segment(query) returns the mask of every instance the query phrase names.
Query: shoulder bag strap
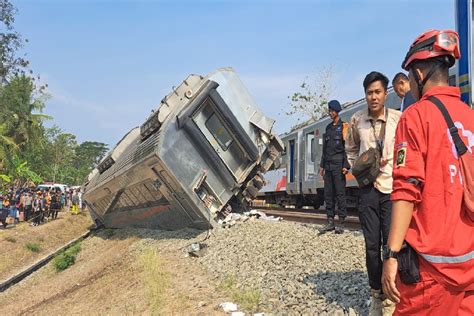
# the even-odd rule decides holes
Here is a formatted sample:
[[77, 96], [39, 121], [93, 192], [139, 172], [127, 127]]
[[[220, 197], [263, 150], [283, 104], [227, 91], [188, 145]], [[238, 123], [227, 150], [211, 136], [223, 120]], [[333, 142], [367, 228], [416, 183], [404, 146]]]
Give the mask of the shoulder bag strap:
[[387, 119], [388, 121], [388, 110], [386, 107], [385, 112], [385, 121], [382, 122], [382, 127], [379, 134], [379, 137], [377, 137], [375, 129], [375, 124], [376, 120], [370, 119], [371, 125], [376, 143], [377, 150], [378, 148], [381, 154], [382, 154], [383, 151], [385, 134]]
[[435, 104], [442, 114], [448, 126], [450, 134], [452, 138], [455, 145], [456, 150], [459, 157], [463, 155], [463, 154], [467, 152], [467, 147], [459, 136], [457, 127], [453, 123], [452, 119], [443, 103], [437, 98], [433, 96], [429, 96], [428, 100]]

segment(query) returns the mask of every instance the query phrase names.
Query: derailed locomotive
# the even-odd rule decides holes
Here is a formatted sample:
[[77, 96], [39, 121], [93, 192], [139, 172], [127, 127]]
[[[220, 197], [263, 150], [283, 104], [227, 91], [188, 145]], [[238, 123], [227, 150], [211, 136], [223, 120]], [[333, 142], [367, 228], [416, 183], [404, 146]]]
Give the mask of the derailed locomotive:
[[282, 141], [272, 132], [274, 121], [264, 116], [232, 68], [222, 68], [206, 76], [190, 75], [181, 84], [162, 100], [160, 104], [140, 127], [136, 127], [126, 134], [92, 172], [85, 184], [84, 200], [95, 223], [109, 227], [132, 227], [155, 228], [172, 230], [185, 227], [208, 228], [215, 226], [219, 217], [236, 210], [245, 210], [264, 183], [262, 173], [268, 170], [283, 149]]

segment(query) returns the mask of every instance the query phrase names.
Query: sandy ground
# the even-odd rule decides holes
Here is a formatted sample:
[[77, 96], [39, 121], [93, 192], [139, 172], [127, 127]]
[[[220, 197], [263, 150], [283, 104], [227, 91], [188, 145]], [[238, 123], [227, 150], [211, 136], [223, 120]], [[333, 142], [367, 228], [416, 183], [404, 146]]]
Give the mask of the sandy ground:
[[[2, 315], [65, 315], [124, 315], [128, 314], [163, 315], [215, 315], [222, 314], [216, 307], [226, 300], [225, 294], [221, 294], [218, 286], [193, 258], [185, 257], [181, 246], [190, 241], [163, 237], [152, 239], [147, 239], [130, 232], [117, 230], [106, 230], [98, 232], [82, 242], [82, 249], [78, 256], [74, 265], [62, 272], [56, 272], [51, 262], [21, 282], [0, 294], [0, 306], [2, 306]], [[155, 262], [149, 262], [148, 268], [140, 263], [140, 259], [148, 249], [156, 253]], [[145, 272], [151, 267], [156, 268], [165, 276], [166, 282], [162, 284]], [[161, 292], [161, 297], [150, 295], [149, 282], [154, 282]], [[161, 304], [154, 304], [158, 298]]]

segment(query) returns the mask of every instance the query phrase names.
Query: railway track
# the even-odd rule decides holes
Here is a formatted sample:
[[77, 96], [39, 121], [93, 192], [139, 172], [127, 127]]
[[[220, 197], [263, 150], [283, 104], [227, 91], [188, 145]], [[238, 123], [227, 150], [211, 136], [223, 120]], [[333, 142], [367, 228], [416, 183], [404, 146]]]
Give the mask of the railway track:
[[[271, 208], [259, 206], [257, 207], [252, 207], [263, 212], [268, 216], [276, 216], [281, 217], [286, 220], [303, 223], [320, 224], [324, 224], [327, 222], [327, 218], [326, 214], [324, 210], [304, 209], [280, 208]], [[346, 218], [346, 228], [354, 230], [360, 230], [360, 224], [358, 216], [354, 212], [350, 212]]]

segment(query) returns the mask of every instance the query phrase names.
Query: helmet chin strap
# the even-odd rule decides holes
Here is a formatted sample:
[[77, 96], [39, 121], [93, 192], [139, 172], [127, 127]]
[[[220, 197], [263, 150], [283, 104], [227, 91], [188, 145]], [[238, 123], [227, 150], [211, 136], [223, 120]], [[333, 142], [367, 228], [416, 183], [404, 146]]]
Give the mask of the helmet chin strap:
[[421, 79], [416, 71], [416, 69], [413, 69], [412, 73], [417, 84], [418, 92], [418, 99], [421, 99], [423, 92], [424, 86], [429, 79], [434, 73], [438, 68], [438, 65], [437, 65], [430, 69], [430, 70], [426, 75], [422, 81]]

